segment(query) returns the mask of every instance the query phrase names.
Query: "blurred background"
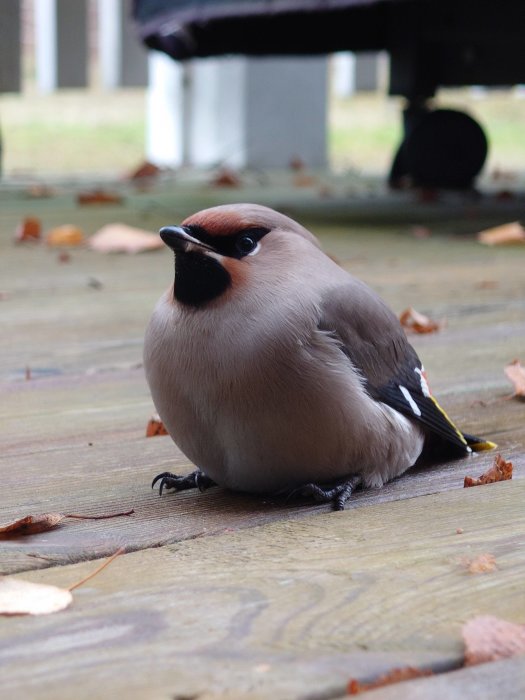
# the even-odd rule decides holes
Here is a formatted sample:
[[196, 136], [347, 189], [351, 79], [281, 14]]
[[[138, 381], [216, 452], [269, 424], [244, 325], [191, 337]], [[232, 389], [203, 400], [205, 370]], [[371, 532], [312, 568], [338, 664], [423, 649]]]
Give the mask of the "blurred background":
[[[240, 158], [238, 145], [223, 138], [223, 145], [202, 156], [191, 150], [191, 136], [180, 135], [181, 121], [195, 118], [195, 111], [199, 112], [201, 136], [207, 131], [216, 134], [217, 124], [202, 124], [198, 81], [216, 81], [220, 63], [238, 68], [241, 62], [259, 60], [246, 58], [196, 59], [179, 64], [159, 52], [147, 51], [137, 37], [137, 31], [131, 19], [131, 3], [119, 0], [52, 1], [48, 0], [6, 0], [1, 11], [0, 125], [2, 137], [2, 168], [4, 181], [26, 180], [36, 177], [119, 177], [147, 160], [165, 167], [208, 167], [221, 164], [236, 167], [272, 167]], [[386, 178], [395, 151], [401, 139], [404, 97], [388, 96], [388, 53], [353, 54], [348, 52], [313, 59], [322, 77], [311, 85], [311, 99], [319, 106], [317, 119], [326, 125], [317, 130], [326, 147], [325, 163], [311, 163], [312, 167], [327, 166], [332, 172]], [[525, 160], [525, 88], [518, 86], [493, 89], [473, 86], [454, 89], [439, 89], [433, 105], [462, 109], [474, 117], [490, 137], [489, 153], [480, 181], [483, 186], [513, 186], [519, 181]], [[308, 154], [297, 149], [286, 159], [308, 162]], [[165, 115], [165, 103], [171, 98], [172, 115]], [[180, 90], [190, 94], [181, 108]], [[160, 143], [158, 138], [163, 129], [170, 133]], [[159, 96], [159, 79], [165, 96]], [[304, 114], [297, 114], [297, 121], [304, 120]]]

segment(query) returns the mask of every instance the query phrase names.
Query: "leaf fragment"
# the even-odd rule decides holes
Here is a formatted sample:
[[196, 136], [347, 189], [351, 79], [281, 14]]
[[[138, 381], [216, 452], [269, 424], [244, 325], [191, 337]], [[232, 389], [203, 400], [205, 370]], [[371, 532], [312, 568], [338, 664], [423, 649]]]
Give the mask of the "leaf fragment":
[[69, 590], [46, 584], [35, 583], [12, 577], [1, 577], [0, 582], [0, 614], [8, 616], [15, 615], [40, 615], [54, 613], [67, 608], [74, 598]]
[[462, 635], [465, 646], [465, 666], [483, 663], [525, 654], [525, 625], [512, 623], [495, 616], [486, 615], [472, 618], [465, 623], [462, 628]]
[[513, 463], [505, 460], [499, 453], [494, 458], [493, 464], [489, 469], [477, 478], [465, 476], [464, 481], [464, 488], [483, 485], [500, 481], [508, 480], [512, 479], [513, 469]]
[[102, 253], [127, 253], [134, 254], [162, 248], [164, 245], [158, 234], [121, 223], [112, 223], [104, 226], [95, 233], [88, 241], [88, 247], [93, 250]]
[[413, 679], [423, 677], [427, 677], [433, 675], [432, 670], [424, 670], [414, 667], [408, 666], [406, 667], [396, 668], [380, 676], [375, 680], [368, 683], [362, 683], [356, 679], [352, 678], [347, 685], [347, 695], [356, 695], [366, 691]]
[[84, 244], [84, 235], [82, 230], [77, 226], [70, 224], [63, 224], [65, 225], [58, 226], [50, 230], [47, 235], [46, 239], [48, 246], [78, 246]]
[[57, 526], [66, 516], [60, 513], [46, 513], [48, 514], [28, 515], [5, 525], [0, 525], [0, 536], [8, 536], [29, 535], [47, 531]]
[[407, 307], [400, 315], [399, 319], [401, 324], [407, 331], [422, 334], [432, 333], [441, 330], [444, 324], [433, 320], [411, 307]]
[[91, 191], [82, 192], [77, 195], [77, 204], [81, 206], [89, 205], [108, 204], [121, 204], [123, 201], [123, 197], [119, 193], [107, 191], [102, 189], [96, 189]]
[[525, 230], [519, 222], [515, 221], [481, 231], [477, 235], [477, 240], [482, 244], [491, 246], [498, 245], [521, 244], [525, 243]]
[[146, 428], [146, 437], [150, 437], [162, 435], [168, 435], [168, 432], [158, 414], [154, 414], [149, 420]]
[[465, 558], [462, 563], [465, 565], [468, 573], [475, 574], [480, 574], [491, 573], [497, 570], [496, 559], [491, 553], [483, 553], [471, 559]]
[[19, 224], [15, 232], [15, 239], [17, 242], [36, 241], [40, 239], [42, 226], [40, 219], [33, 217], [25, 217]]
[[512, 383], [514, 388], [514, 392], [513, 396], [518, 397], [525, 397], [525, 367], [522, 366], [519, 359], [516, 359], [505, 366], [504, 371], [507, 377]]

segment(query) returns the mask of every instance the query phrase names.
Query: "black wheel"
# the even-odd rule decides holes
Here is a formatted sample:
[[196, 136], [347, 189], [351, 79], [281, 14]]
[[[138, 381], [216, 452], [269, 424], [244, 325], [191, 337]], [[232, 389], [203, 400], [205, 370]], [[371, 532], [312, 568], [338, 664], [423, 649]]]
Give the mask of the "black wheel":
[[475, 178], [481, 170], [485, 162], [488, 150], [487, 138], [482, 128], [473, 118], [462, 112], [446, 109], [440, 109], [424, 114], [406, 136], [401, 147], [403, 160], [403, 164], [415, 185], [455, 189], [465, 189], [471, 187]]

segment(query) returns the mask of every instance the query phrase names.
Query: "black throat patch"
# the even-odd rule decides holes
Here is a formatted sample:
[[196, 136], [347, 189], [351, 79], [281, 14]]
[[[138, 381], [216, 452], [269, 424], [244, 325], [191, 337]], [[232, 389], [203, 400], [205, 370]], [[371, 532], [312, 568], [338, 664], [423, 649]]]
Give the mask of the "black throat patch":
[[192, 251], [188, 252], [178, 252], [175, 257], [175, 274], [174, 297], [181, 303], [193, 306], [199, 306], [218, 297], [230, 286], [231, 278], [226, 269], [215, 259], [204, 253]]

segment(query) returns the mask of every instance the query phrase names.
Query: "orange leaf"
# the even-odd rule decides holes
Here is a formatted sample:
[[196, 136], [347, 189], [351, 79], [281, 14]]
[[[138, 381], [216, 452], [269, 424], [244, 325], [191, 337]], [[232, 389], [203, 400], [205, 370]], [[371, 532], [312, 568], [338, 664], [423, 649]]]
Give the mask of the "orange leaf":
[[154, 414], [150, 419], [147, 425], [146, 432], [146, 437], [151, 437], [161, 435], [168, 435], [168, 432], [165, 427], [158, 414]]
[[69, 224], [64, 224], [50, 230], [47, 235], [47, 244], [51, 246], [77, 246], [83, 244], [84, 240], [84, 235], [81, 229], [76, 226]]
[[466, 566], [468, 572], [473, 574], [490, 573], [497, 570], [496, 559], [492, 554], [487, 553], [483, 553], [472, 559], [465, 558], [462, 563]]
[[514, 386], [514, 396], [521, 397], [525, 397], [525, 369], [521, 364], [519, 359], [515, 359], [504, 368], [505, 374]]
[[508, 462], [499, 454], [497, 454], [491, 467], [478, 478], [474, 478], [469, 476], [465, 476], [464, 481], [464, 488], [469, 487], [483, 485], [500, 481], [508, 480], [512, 479], [513, 470], [513, 466], [512, 462]]
[[437, 322], [422, 314], [411, 307], [409, 307], [400, 314], [400, 324], [406, 329], [413, 332], [422, 334], [435, 332], [441, 330], [443, 323]]
[[106, 204], [120, 204], [123, 202], [123, 198], [119, 193], [109, 192], [101, 189], [97, 189], [92, 191], [79, 193], [77, 196], [77, 204], [81, 205]]
[[0, 615], [40, 615], [53, 613], [67, 608], [71, 603], [73, 599], [69, 590], [50, 585], [29, 582], [24, 580], [10, 577], [2, 577], [0, 581]]
[[34, 241], [40, 239], [41, 235], [41, 220], [35, 217], [27, 217], [21, 221], [15, 232], [15, 239], [17, 242], [28, 241]]
[[0, 526], [0, 536], [8, 536], [29, 535], [47, 531], [57, 526], [66, 516], [60, 513], [49, 513], [34, 516], [30, 515], [21, 518], [6, 525]]
[[218, 171], [211, 181], [211, 185], [215, 187], [240, 187], [242, 183], [240, 177], [232, 170], [227, 168], [223, 168]]
[[480, 243], [491, 246], [496, 245], [503, 245], [525, 243], [525, 230], [519, 222], [517, 221], [484, 230], [477, 234], [477, 238]]
[[352, 695], [356, 695], [362, 692], [381, 687], [416, 678], [425, 677], [433, 675], [432, 670], [423, 670], [413, 667], [409, 667], [397, 668], [387, 673], [380, 676], [374, 681], [367, 683], [362, 683], [355, 679], [350, 679], [347, 685], [347, 694]]
[[125, 176], [127, 180], [137, 180], [148, 179], [158, 177], [161, 171], [159, 167], [152, 163], [147, 161], [144, 161], [132, 171]]
[[462, 634], [465, 645], [465, 666], [488, 662], [525, 654], [525, 625], [512, 623], [494, 616], [487, 615], [473, 618], [463, 625]]

